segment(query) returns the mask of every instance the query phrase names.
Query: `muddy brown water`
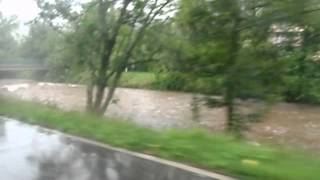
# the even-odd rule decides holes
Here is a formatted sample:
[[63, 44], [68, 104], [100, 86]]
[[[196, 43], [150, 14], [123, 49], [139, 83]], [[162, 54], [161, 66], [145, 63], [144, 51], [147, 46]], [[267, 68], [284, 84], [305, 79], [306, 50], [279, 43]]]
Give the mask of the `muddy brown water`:
[[[187, 128], [197, 126], [204, 127], [214, 132], [221, 132], [225, 127], [226, 118], [225, 117], [225, 108], [208, 108], [204, 105], [199, 105], [199, 115], [197, 121], [192, 120], [193, 118], [191, 103], [193, 95], [188, 93], [155, 91], [147, 90], [119, 88], [116, 92], [114, 98], [114, 103], [110, 107], [106, 115], [123, 119], [129, 120], [141, 125], [154, 128]], [[245, 136], [250, 140], [260, 142], [268, 142], [274, 144], [286, 145], [301, 149], [320, 150], [320, 106], [313, 106], [297, 104], [279, 103], [271, 106], [263, 116], [259, 122], [250, 124], [249, 129], [245, 132]], [[10, 94], [26, 100], [37, 101], [47, 104], [55, 105], [64, 110], [84, 110], [85, 104], [85, 87], [81, 85], [49, 83], [20, 80], [0, 80], [0, 87], [1, 92]], [[253, 103], [247, 103], [244, 108], [251, 109], [260, 105]]]

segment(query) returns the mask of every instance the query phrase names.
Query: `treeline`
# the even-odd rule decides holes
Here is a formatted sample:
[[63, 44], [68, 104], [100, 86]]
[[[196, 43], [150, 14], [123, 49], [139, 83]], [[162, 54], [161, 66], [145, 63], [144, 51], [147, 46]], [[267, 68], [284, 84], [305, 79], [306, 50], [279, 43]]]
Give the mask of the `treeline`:
[[[152, 72], [158, 75], [157, 83], [159, 88], [171, 90], [184, 90], [204, 93], [210, 95], [220, 95], [224, 97], [222, 102], [214, 102], [227, 107], [230, 130], [237, 129], [239, 122], [236, 110], [235, 98], [250, 98], [283, 100], [292, 102], [315, 103], [320, 103], [320, 55], [319, 51], [320, 31], [319, 17], [320, 13], [320, 1], [316, 0], [212, 0], [182, 0], [178, 1], [168, 0], [159, 1], [155, 0], [93, 0], [84, 4], [79, 4], [71, 0], [58, 0], [53, 3], [45, 0], [38, 0], [38, 5], [42, 11], [30, 26], [30, 33], [19, 43], [8, 43], [1, 39], [1, 46], [11, 49], [18, 46], [18, 56], [28, 59], [37, 59], [51, 68], [48, 79], [58, 81], [67, 81], [71, 79], [81, 80], [88, 85], [87, 98], [88, 111], [101, 113], [106, 110], [124, 71], [143, 71]], [[104, 99], [104, 88], [109, 87], [106, 99]], [[1, 20], [1, 27], [6, 26], [6, 21]]]

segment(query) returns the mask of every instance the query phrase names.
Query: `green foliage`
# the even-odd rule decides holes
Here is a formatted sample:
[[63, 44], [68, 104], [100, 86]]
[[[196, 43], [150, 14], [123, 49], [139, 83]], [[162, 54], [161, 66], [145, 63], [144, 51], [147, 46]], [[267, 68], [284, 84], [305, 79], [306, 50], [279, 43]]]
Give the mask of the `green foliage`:
[[153, 85], [156, 79], [156, 75], [154, 73], [142, 72], [125, 72], [121, 78], [119, 85], [121, 87], [137, 88], [144, 89], [153, 89], [154, 87]]
[[168, 90], [179, 91], [183, 91], [187, 83], [187, 78], [183, 76], [184, 75], [178, 72], [166, 72], [164, 73], [160, 73], [156, 74], [156, 79], [153, 85], [154, 88], [161, 90]]
[[286, 60], [288, 65], [286, 75], [287, 79], [286, 83], [287, 87], [285, 92], [285, 96], [288, 101], [298, 102], [313, 103], [320, 103], [319, 78], [320, 76], [319, 71], [320, 65], [318, 56], [319, 50], [319, 45], [320, 39], [317, 35], [319, 32], [316, 25], [303, 21], [298, 22], [305, 27], [304, 31], [300, 35], [302, 41], [300, 46], [296, 47], [290, 47], [290, 49], [285, 52], [287, 56]]
[[[234, 94], [238, 98], [281, 99], [289, 101], [308, 103], [320, 103], [319, 80], [319, 33], [320, 25], [317, 20], [319, 3], [317, 0], [287, 0], [275, 1], [271, 0], [257, 1], [253, 0], [245, 1], [217, 0], [213, 1], [201, 0], [180, 0], [179, 9], [175, 15], [163, 14], [167, 11], [161, 12], [162, 16], [175, 16], [169, 19], [157, 18], [145, 29], [143, 36], [135, 46], [126, 65], [129, 71], [143, 71], [156, 73], [155, 79], [146, 75], [146, 79], [140, 74], [124, 75], [120, 82], [120, 86], [140, 88], [150, 88], [164, 90], [174, 90], [225, 95], [228, 83], [238, 87]], [[101, 59], [101, 44], [103, 40], [100, 30], [98, 8], [96, 1], [92, 1], [82, 4], [79, 10], [75, 11], [73, 7], [80, 7], [74, 0], [58, 0], [53, 3], [45, 0], [38, 0], [38, 5], [42, 10], [38, 17], [30, 26], [30, 32], [19, 45], [15, 41], [12, 33], [17, 25], [14, 18], [6, 18], [1, 15], [0, 22], [0, 30], [2, 34], [0, 41], [0, 61], [18, 56], [15, 60], [19, 63], [39, 63], [48, 65], [50, 70], [46, 80], [64, 82], [79, 82], [86, 83], [91, 79], [97, 80]], [[134, 0], [131, 5], [135, 8], [130, 10], [117, 35], [116, 42], [110, 57], [110, 64], [108, 72], [121, 68], [123, 70], [123, 60], [138, 34], [138, 25], [134, 21], [144, 7], [147, 1]], [[111, 35], [120, 12], [119, 7], [113, 5], [109, 10], [106, 20], [109, 35]], [[233, 28], [237, 13], [240, 19], [238, 30], [239, 35], [237, 52], [231, 51]], [[278, 36], [285, 40], [275, 44], [271, 39]], [[236, 54], [235, 62], [230, 64], [230, 57], [232, 53]], [[148, 15], [143, 11], [137, 22], [142, 20]], [[63, 18], [67, 22], [59, 24], [54, 20]], [[294, 31], [295, 27], [306, 31]], [[274, 27], [280, 31], [276, 33]], [[163, 69], [167, 71], [159, 74]]]
[[[214, 88], [211, 92], [215, 89], [221, 89], [224, 103], [227, 108], [227, 126], [229, 130], [235, 132], [239, 131], [241, 120], [235, 112], [235, 99], [240, 98], [257, 97], [262, 98], [273, 96], [277, 92], [273, 88], [278, 86], [281, 82], [281, 68], [280, 64], [277, 60], [277, 52], [269, 40], [271, 32], [269, 30], [271, 24], [268, 22], [263, 23], [259, 28], [252, 25], [262, 21], [269, 20], [265, 16], [264, 8], [255, 9], [251, 1], [241, 1], [223, 0], [211, 1], [201, 0], [197, 1], [183, 0], [180, 5], [181, 9], [178, 14], [178, 21], [181, 25], [182, 31], [188, 35], [188, 43], [191, 45], [188, 49], [190, 53], [185, 62], [184, 71], [189, 73], [196, 77], [222, 77], [222, 82], [219, 88]], [[259, 14], [256, 12], [260, 10]]]
[[320, 102], [320, 88], [319, 84], [320, 82], [318, 77], [310, 78], [304, 78], [302, 79], [297, 76], [288, 76], [285, 81], [285, 85], [284, 96], [286, 101], [291, 102], [299, 102], [306, 103], [319, 104]]
[[[166, 19], [160, 18], [164, 16], [166, 11], [170, 11], [173, 5], [173, 0], [157, 1], [139, 1], [141, 0], [127, 1], [117, 0], [112, 2], [108, 0], [92, 1], [84, 3], [77, 7], [77, 1], [73, 0], [58, 0], [53, 2], [46, 0], [38, 0], [38, 5], [41, 10], [40, 19], [60, 30], [66, 35], [66, 47], [70, 49], [71, 53], [66, 55], [70, 58], [71, 63], [66, 63], [69, 68], [66, 75], [87, 71], [89, 76], [87, 96], [87, 106], [89, 111], [96, 111], [96, 113], [101, 113], [105, 112], [112, 98], [114, 91], [118, 85], [121, 76], [124, 71], [129, 68], [134, 69], [145, 69], [142, 64], [146, 61], [153, 60], [154, 56], [157, 52], [153, 46], [145, 46], [145, 36], [151, 25], [165, 23]], [[67, 22], [67, 25], [61, 27], [56, 22], [62, 19]], [[107, 85], [110, 87], [106, 97], [104, 99], [104, 92]], [[96, 87], [98, 91], [92, 91]], [[74, 10], [78, 8], [79, 12]]]
[[0, 40], [0, 63], [2, 62], [9, 63], [5, 61], [16, 59], [15, 55], [17, 46], [18, 44], [14, 36], [14, 32], [18, 26], [18, 25], [15, 18], [13, 17], [8, 18], [3, 16], [1, 12], [0, 13], [0, 35], [1, 33]]
[[[186, 62], [190, 67], [186, 69], [193, 72], [195, 76], [206, 77], [220, 76], [226, 83], [220, 83], [222, 89], [227, 88], [228, 81], [232, 81], [232, 84], [237, 87], [237, 91], [234, 92], [236, 97], [263, 97], [278, 93], [277, 86], [282, 82], [281, 77], [282, 63], [277, 60], [277, 49], [268, 39], [269, 33], [267, 29], [269, 28], [269, 22], [260, 27], [250, 27], [249, 29], [239, 30], [244, 26], [251, 23], [261, 21], [266, 19], [263, 14], [258, 16], [254, 14], [254, 10], [251, 9], [251, 2], [240, 2], [234, 3], [231, 1], [194, 1], [186, 0], [181, 2], [181, 10], [178, 16], [180, 22], [183, 30], [189, 35], [190, 42], [193, 46], [192, 54]], [[234, 33], [232, 30], [233, 23], [237, 17], [232, 14], [238, 12], [236, 3], [241, 4], [242, 8], [239, 13], [239, 18], [243, 19], [239, 27], [235, 27], [238, 31], [240, 38], [236, 41], [232, 42], [231, 38]], [[231, 63], [229, 59], [231, 53], [236, 53], [235, 58]], [[231, 49], [232, 43], [239, 44], [238, 49]], [[261, 35], [256, 33], [261, 31]]]
[[44, 23], [34, 23], [30, 25], [29, 35], [24, 38], [19, 48], [19, 52], [20, 56], [25, 58], [26, 59], [31, 59], [37, 62], [32, 62], [35, 63], [45, 63], [47, 58], [51, 55], [53, 50], [54, 51], [58, 43], [62, 43], [58, 41], [59, 37], [59, 34], [53, 30], [50, 26]]
[[215, 171], [219, 171], [232, 175], [241, 179], [266, 179], [281, 180], [285, 179], [296, 180], [306, 179], [311, 180], [315, 180], [320, 178], [319, 170], [320, 164], [320, 159], [310, 154], [288, 150], [281, 148], [273, 148], [265, 146], [255, 146], [250, 144], [228, 136], [209, 133], [202, 130], [195, 129], [186, 131], [184, 130], [166, 130], [161, 132], [152, 130], [119, 120], [108, 118], [104, 118], [77, 112], [63, 112], [53, 107], [45, 106], [35, 103], [0, 97], [0, 114], [9, 117], [15, 118], [28, 123], [35, 124], [92, 139], [118, 147], [120, 147], [139, 152], [146, 153], [171, 160], [175, 160]]

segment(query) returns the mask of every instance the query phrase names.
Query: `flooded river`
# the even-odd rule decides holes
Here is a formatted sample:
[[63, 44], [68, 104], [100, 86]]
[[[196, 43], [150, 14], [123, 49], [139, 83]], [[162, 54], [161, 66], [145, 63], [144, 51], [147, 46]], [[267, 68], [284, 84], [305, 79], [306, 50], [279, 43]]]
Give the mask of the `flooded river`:
[[[114, 101], [109, 108], [106, 115], [119, 118], [133, 121], [141, 125], [156, 128], [181, 128], [194, 126], [196, 124], [192, 119], [191, 104], [193, 96], [187, 93], [167, 92], [134, 89], [118, 88], [114, 97]], [[85, 106], [86, 94], [85, 87], [81, 85], [65, 84], [58, 84], [18, 80], [18, 81], [2, 80], [4, 81], [0, 81], [0, 90], [26, 100], [38, 101], [44, 103], [57, 106], [64, 110], [84, 110]], [[224, 126], [224, 109], [209, 109], [204, 106], [200, 108], [200, 114], [199, 119], [200, 123], [215, 130], [222, 130]]]
[[[191, 103], [192, 103], [193, 94], [176, 92], [167, 92], [133, 89], [119, 88], [116, 92], [113, 103], [110, 107], [106, 115], [129, 120], [144, 126], [155, 128], [186, 128], [196, 126], [201, 126], [206, 128], [215, 132], [222, 131], [225, 127], [225, 108], [216, 108], [210, 109], [203, 105], [199, 105], [199, 111], [197, 121], [192, 120], [193, 118]], [[254, 141], [262, 141], [270, 142], [274, 144], [283, 144], [305, 149], [320, 150], [320, 106], [313, 106], [283, 103], [279, 103], [272, 106], [268, 112], [264, 114], [260, 122], [251, 124], [245, 134], [250, 139]], [[11, 80], [2, 80], [0, 83], [0, 89], [2, 93], [8, 93], [23, 99], [28, 100], [36, 101], [57, 106], [62, 109], [67, 110], [84, 110], [85, 104], [85, 87], [81, 85], [63, 84], [57, 84], [40, 82]], [[247, 103], [248, 105], [244, 104], [244, 108], [251, 108], [259, 105]]]

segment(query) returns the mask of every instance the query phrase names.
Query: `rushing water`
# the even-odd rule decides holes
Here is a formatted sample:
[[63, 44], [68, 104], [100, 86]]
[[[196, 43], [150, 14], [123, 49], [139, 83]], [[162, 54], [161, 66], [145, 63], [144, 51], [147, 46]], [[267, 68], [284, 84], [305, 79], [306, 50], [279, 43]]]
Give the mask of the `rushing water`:
[[[141, 125], [155, 128], [190, 127], [196, 124], [192, 119], [191, 103], [192, 101], [192, 95], [187, 93], [151, 91], [146, 90], [119, 88], [116, 92], [112, 103], [106, 114], [111, 116], [134, 121]], [[57, 106], [65, 110], [84, 110], [85, 104], [85, 95], [86, 97], [85, 87], [80, 85], [66, 84], [60, 84], [26, 81], [17, 81], [15, 84], [14, 81], [0, 81], [0, 89], [8, 92], [26, 100], [33, 100], [48, 104]], [[215, 130], [221, 130], [224, 126], [224, 108], [210, 109], [204, 106], [201, 106], [199, 114], [200, 114], [198, 121], [205, 126]]]
[[[107, 115], [129, 120], [148, 127], [157, 128], [183, 128], [195, 126], [201, 126], [213, 131], [222, 131], [225, 127], [225, 108], [216, 108], [210, 109], [203, 105], [199, 105], [199, 115], [197, 121], [192, 120], [193, 115], [191, 106], [193, 95], [188, 93], [155, 91], [134, 89], [119, 88], [116, 92], [113, 103], [108, 110]], [[314, 106], [283, 103], [279, 103], [270, 107], [270, 111], [263, 115], [261, 122], [250, 125], [248, 130], [245, 134], [248, 138], [254, 141], [265, 141], [273, 143], [289, 145], [300, 148], [320, 150], [320, 106]], [[28, 100], [36, 101], [57, 106], [65, 110], [84, 110], [85, 104], [85, 87], [80, 85], [47, 83], [20, 80], [9, 80], [7, 81], [0, 81], [0, 91]], [[259, 106], [258, 104], [245, 102], [242, 105], [242, 111], [246, 111]]]

